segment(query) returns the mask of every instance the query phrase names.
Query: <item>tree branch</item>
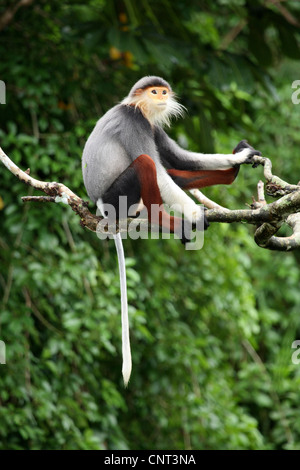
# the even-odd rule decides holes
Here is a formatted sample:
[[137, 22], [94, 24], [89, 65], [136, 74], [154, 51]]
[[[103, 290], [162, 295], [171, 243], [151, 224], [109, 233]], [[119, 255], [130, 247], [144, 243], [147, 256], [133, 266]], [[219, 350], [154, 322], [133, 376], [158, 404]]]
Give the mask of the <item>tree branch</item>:
[[16, 4], [6, 10], [0, 18], [0, 31], [2, 31], [13, 19], [15, 15], [19, 9], [20, 8], [24, 6], [28, 6], [32, 4], [34, 0], [19, 0]]
[[243, 19], [241, 19], [236, 26], [235, 26], [226, 34], [221, 43], [219, 47], [222, 50], [226, 50], [228, 47], [240, 33], [244, 28], [247, 24], [247, 20]]
[[[62, 202], [69, 205], [72, 209], [75, 212], [81, 217], [81, 225], [86, 227], [92, 231], [96, 231], [97, 225], [102, 218], [92, 214], [88, 209], [88, 203], [84, 201], [63, 184], [55, 182], [46, 182], [37, 180], [31, 177], [28, 173], [23, 171], [15, 165], [9, 157], [5, 154], [0, 147], [0, 160], [8, 169], [12, 173], [21, 181], [28, 185], [33, 187], [47, 194], [49, 198], [42, 197], [38, 197], [33, 200], [41, 202]], [[31, 196], [26, 196], [25, 201], [32, 200]]]
[[191, 189], [190, 192], [198, 201], [206, 207], [210, 209], [218, 209], [229, 210], [224, 207], [218, 204], [211, 200], [203, 194], [200, 190], [196, 189]]
[[[261, 247], [273, 250], [288, 251], [300, 248], [300, 186], [289, 184], [272, 174], [272, 165], [269, 159], [257, 156], [252, 158], [255, 165], [264, 165], [264, 175], [267, 181], [267, 188], [273, 196], [280, 194], [282, 197], [269, 205], [265, 201], [262, 182], [258, 182], [258, 202], [254, 201], [248, 210], [230, 210], [219, 205], [208, 199], [199, 191], [191, 192], [202, 202], [207, 203], [214, 208], [206, 211], [206, 216], [210, 222], [230, 223], [237, 222], [246, 222], [257, 226], [254, 237], [256, 243]], [[91, 213], [88, 208], [88, 203], [80, 198], [63, 184], [55, 182], [45, 182], [32, 178], [29, 174], [29, 170], [23, 171], [13, 163], [0, 147], [0, 160], [7, 168], [13, 174], [21, 181], [45, 193], [47, 196], [26, 196], [21, 199], [25, 202], [49, 202], [56, 203], [61, 202], [69, 205], [80, 218], [80, 224], [90, 230], [95, 232], [99, 231], [106, 234], [110, 234], [108, 227], [103, 224], [99, 227], [99, 223], [103, 218]], [[137, 225], [142, 225], [144, 229], [151, 228], [147, 220], [129, 218], [118, 222], [117, 230], [126, 231]], [[294, 234], [289, 237], [275, 237], [274, 235], [285, 222], [292, 228]]]
[[272, 164], [270, 159], [264, 157], [257, 156], [253, 157], [254, 164], [260, 164], [264, 166], [264, 175], [267, 181], [267, 194], [275, 197], [279, 196], [295, 191], [300, 190], [300, 185], [292, 185], [288, 183], [276, 176], [272, 174]]
[[281, 1], [283, 0], [266, 0], [266, 4], [271, 4], [275, 6], [286, 20], [287, 21], [294, 26], [299, 27], [300, 25], [297, 19], [282, 5], [281, 6]]

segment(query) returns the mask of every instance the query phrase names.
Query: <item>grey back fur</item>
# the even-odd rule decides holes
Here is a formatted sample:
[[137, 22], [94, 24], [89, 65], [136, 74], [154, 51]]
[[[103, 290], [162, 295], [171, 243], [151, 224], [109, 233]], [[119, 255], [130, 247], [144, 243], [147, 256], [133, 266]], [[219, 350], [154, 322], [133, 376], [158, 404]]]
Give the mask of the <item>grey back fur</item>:
[[157, 163], [158, 155], [155, 146], [153, 132], [151, 126], [140, 110], [130, 106], [119, 104], [108, 111], [97, 123], [86, 143], [83, 151], [82, 162], [82, 167], [84, 183], [88, 194], [93, 202], [97, 201], [111, 185], [118, 176], [141, 154], [149, 154]]

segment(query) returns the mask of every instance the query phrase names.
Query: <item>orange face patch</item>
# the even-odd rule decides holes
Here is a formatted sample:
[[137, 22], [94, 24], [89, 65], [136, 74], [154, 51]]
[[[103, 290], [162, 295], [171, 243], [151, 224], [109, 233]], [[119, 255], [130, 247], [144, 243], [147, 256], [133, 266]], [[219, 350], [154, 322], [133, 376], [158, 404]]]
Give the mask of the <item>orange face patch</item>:
[[171, 93], [169, 89], [167, 87], [157, 86], [155, 87], [149, 87], [145, 89], [140, 89], [136, 90], [135, 95], [137, 96], [146, 95], [148, 99], [149, 97], [153, 103], [158, 104], [165, 104], [169, 98]]
[[154, 102], [159, 103], [164, 103], [168, 100], [169, 96], [169, 89], [166, 87], [150, 87], [145, 90], [149, 98], [151, 98]]

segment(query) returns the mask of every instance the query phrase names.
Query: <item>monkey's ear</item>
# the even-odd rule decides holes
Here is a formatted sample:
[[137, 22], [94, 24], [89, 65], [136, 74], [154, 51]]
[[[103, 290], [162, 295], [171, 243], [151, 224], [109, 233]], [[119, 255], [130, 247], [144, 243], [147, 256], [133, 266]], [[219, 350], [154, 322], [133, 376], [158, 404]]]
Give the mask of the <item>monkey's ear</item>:
[[137, 89], [134, 94], [136, 96], [137, 96], [141, 95], [144, 91], [144, 90], [140, 88], [141, 89]]

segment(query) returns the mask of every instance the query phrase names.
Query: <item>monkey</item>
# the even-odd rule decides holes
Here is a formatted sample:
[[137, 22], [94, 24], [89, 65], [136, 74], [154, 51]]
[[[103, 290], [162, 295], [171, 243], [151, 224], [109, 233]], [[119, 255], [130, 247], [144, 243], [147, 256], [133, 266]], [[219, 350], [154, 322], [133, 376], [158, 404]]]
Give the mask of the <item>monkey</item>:
[[[104, 217], [108, 214], [104, 207], [111, 206], [115, 209], [116, 220], [120, 217], [119, 196], [126, 196], [128, 200], [128, 208], [142, 203], [147, 209], [149, 222], [158, 224], [161, 228], [166, 228], [178, 235], [184, 244], [190, 240], [183, 230], [183, 224], [186, 219], [192, 228], [201, 220], [204, 230], [209, 225], [202, 207], [194, 202], [184, 190], [220, 184], [230, 184], [235, 180], [241, 164], [251, 163], [253, 155], [262, 155], [244, 140], [237, 145], [232, 154], [205, 154], [192, 152], [182, 148], [165, 133], [164, 127], [170, 127], [171, 117], [181, 117], [185, 109], [178, 101], [169, 83], [159, 76], [145, 76], [136, 82], [127, 96], [99, 119], [87, 140], [83, 150], [82, 161], [83, 180], [88, 195]], [[120, 277], [122, 333], [122, 352], [123, 360], [122, 371], [125, 388], [128, 384], [132, 367], [129, 331], [125, 262], [122, 240], [120, 233], [113, 234], [117, 252]], [[158, 211], [150, 211], [154, 205], [161, 207], [163, 203], [169, 206], [176, 204], [183, 217], [171, 216], [163, 208]]]

